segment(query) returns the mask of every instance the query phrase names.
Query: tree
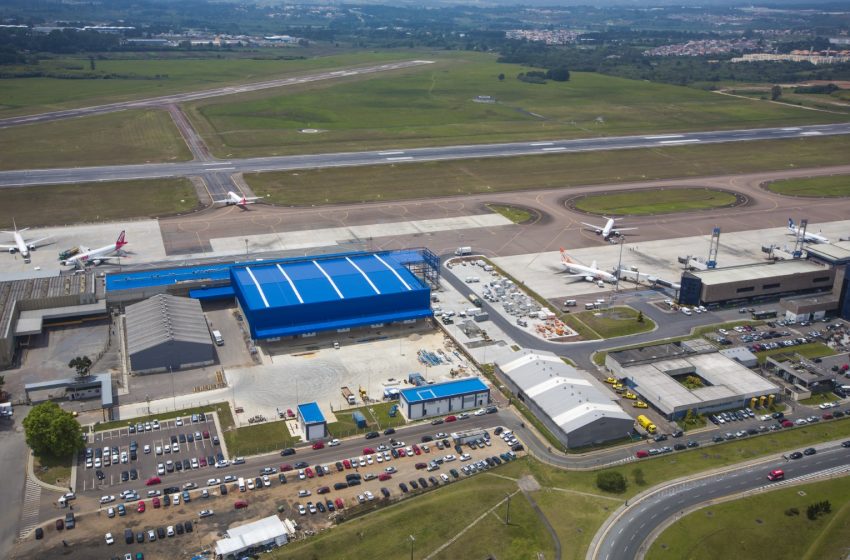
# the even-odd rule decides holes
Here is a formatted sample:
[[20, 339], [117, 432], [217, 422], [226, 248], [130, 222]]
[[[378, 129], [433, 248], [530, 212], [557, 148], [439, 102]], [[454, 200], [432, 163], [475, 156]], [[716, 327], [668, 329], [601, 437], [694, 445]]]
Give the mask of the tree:
[[777, 85], [773, 85], [771, 89], [771, 100], [774, 101], [778, 100], [781, 96], [782, 94], [782, 90], [781, 86]]
[[615, 493], [621, 493], [625, 491], [627, 486], [627, 482], [624, 476], [620, 472], [614, 471], [604, 471], [597, 474], [597, 478], [596, 483], [597, 487], [604, 491]]
[[500, 73], [498, 76], [498, 80], [500, 81], [504, 81], [505, 79], [505, 75], [504, 73]]
[[81, 426], [71, 413], [63, 410], [55, 402], [47, 402], [35, 406], [23, 421], [27, 443], [36, 455], [40, 457], [68, 457], [83, 447]]
[[638, 315], [637, 316], [637, 322], [642, 323], [644, 322], [644, 316], [642, 311], [639, 311]]
[[633, 476], [634, 480], [637, 485], [642, 486], [646, 484], [645, 476], [643, 470], [639, 467], [633, 470]]
[[95, 58], [92, 56], [89, 57], [90, 66], [90, 70], [94, 71], [96, 68]]
[[569, 81], [570, 77], [570, 73], [568, 69], [564, 66], [560, 66], [548, 70], [546, 74], [546, 78], [556, 81], [562, 82]]
[[69, 363], [68, 367], [76, 370], [76, 374], [80, 377], [84, 377], [88, 376], [92, 365], [91, 359], [86, 356], [73, 358]]

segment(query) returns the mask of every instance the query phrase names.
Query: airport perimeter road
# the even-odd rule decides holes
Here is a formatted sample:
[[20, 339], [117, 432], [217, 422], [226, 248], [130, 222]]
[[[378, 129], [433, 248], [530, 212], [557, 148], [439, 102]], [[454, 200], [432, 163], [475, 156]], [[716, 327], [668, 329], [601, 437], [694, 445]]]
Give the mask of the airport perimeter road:
[[365, 67], [353, 67], [346, 69], [238, 85], [222, 87], [208, 90], [197, 91], [109, 104], [15, 117], [0, 119], [0, 128], [7, 128], [15, 126], [47, 122], [70, 118], [97, 115], [131, 109], [161, 107], [172, 104], [274, 88], [338, 78], [369, 74], [430, 64], [434, 61], [420, 60], [410, 60]]
[[[613, 523], [608, 526], [597, 547], [589, 552], [588, 557], [594, 560], [633, 560], [652, 543], [645, 542], [654, 529], [670, 518], [690, 507], [711, 500], [772, 485], [779, 486], [833, 472], [848, 472], [850, 461], [850, 449], [841, 447], [837, 442], [817, 446], [818, 454], [797, 460], [788, 460], [778, 456], [771, 460], [755, 466], [745, 466], [718, 474], [661, 488], [627, 507]], [[787, 475], [785, 481], [771, 484], [766, 478], [767, 472], [777, 468], [783, 469]]]
[[236, 173], [378, 165], [478, 158], [507, 157], [644, 148], [659, 148], [675, 146], [768, 140], [850, 134], [850, 123], [811, 126], [699, 132], [675, 134], [594, 138], [567, 140], [450, 146], [394, 150], [333, 153], [190, 162], [11, 171], [0, 172], [0, 187], [71, 183], [188, 176], [193, 176], [214, 172]]

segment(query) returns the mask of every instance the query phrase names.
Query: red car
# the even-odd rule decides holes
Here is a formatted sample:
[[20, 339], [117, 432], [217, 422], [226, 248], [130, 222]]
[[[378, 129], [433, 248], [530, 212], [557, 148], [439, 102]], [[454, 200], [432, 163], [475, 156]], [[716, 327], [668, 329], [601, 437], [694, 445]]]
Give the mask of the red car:
[[144, 501], [140, 501], [138, 502], [137, 511], [139, 513], [144, 513], [146, 508], [145, 509], [145, 505]]
[[287, 409], [286, 413], [287, 417], [292, 418], [296, 417], [295, 416], [294, 411], [293, 413], [292, 409]]
[[421, 450], [415, 443], [412, 447], [412, 449], [415, 455], [421, 455]]
[[249, 503], [245, 500], [237, 500], [234, 504], [234, 508], [236, 509], [240, 509], [247, 508]]
[[424, 469], [427, 467], [426, 463], [416, 463], [415, 468], [419, 470]]
[[647, 450], [638, 450], [636, 453], [636, 457], [639, 458], [645, 458], [649, 456], [649, 454]]
[[156, 485], [161, 483], [161, 479], [155, 476], [148, 479], [147, 478], [146, 485], [149, 486]]
[[345, 459], [342, 461], [345, 469], [351, 469], [352, 467], [351, 463], [349, 459]]
[[378, 478], [379, 481], [386, 481], [391, 479], [392, 477], [393, 476], [389, 473], [382, 473]]
[[833, 419], [833, 414], [828, 412], [824, 413], [823, 412], [822, 419], [827, 420]]
[[204, 439], [208, 439], [210, 438], [210, 434], [209, 431], [203, 431], [203, 437]]
[[405, 449], [401, 448], [398, 448], [397, 451], [399, 457], [404, 457], [406, 456], [406, 452]]
[[199, 463], [200, 467], [206, 467], [207, 465], [207, 461], [205, 457], [200, 457], [199, 459]]
[[453, 422], [457, 420], [457, 417], [453, 415], [449, 415], [443, 420], [446, 422]]
[[337, 509], [339, 510], [344, 508], [344, 503], [342, 499], [341, 498], [337, 498], [334, 502]]
[[305, 469], [305, 473], [308, 479], [309, 478], [313, 478], [314, 476], [313, 470], [309, 467], [308, 467], [306, 468]]
[[316, 441], [312, 446], [313, 449], [316, 450], [322, 449], [326, 446], [325, 445], [323, 441]]
[[774, 469], [776, 470], [773, 470], [767, 475], [767, 479], [771, 481], [781, 480], [784, 478], [785, 474], [781, 469]]
[[374, 454], [375, 452], [375, 450], [369, 447], [365, 447], [364, 449], [363, 447], [363, 454], [366, 455]]
[[789, 420], [784, 420], [781, 425], [782, 425], [783, 428], [789, 428], [794, 426], [793, 422]]
[[288, 464], [282, 464], [280, 467], [280, 471], [282, 472], [286, 472], [294, 470], [293, 469], [292, 465]]
[[152, 504], [155, 509], [160, 508], [161, 506], [161, 502], [159, 498], [157, 497], [153, 497], [152, 500]]

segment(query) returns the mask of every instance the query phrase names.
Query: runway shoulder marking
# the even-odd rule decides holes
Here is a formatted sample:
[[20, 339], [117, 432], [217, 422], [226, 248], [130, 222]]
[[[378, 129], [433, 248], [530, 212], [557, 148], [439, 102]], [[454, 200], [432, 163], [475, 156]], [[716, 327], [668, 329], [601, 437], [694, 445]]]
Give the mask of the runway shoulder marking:
[[644, 139], [651, 140], [656, 140], [676, 138], [683, 138], [684, 136], [685, 135], [677, 134], [669, 134], [667, 135], [663, 135], [645, 136]]
[[387, 157], [386, 160], [389, 161], [396, 161], [411, 160], [414, 158], [411, 156], [404, 156], [400, 157]]
[[558, 147], [554, 147], [542, 148], [542, 151], [561, 151], [566, 150], [566, 147], [560, 146]]
[[378, 152], [378, 155], [386, 156], [403, 154], [406, 152], [397, 150], [395, 151], [386, 151]]
[[683, 139], [679, 140], [662, 140], [657, 143], [662, 144], [668, 145], [673, 144], [696, 143], [702, 141], [699, 139]]
[[531, 146], [550, 146], [554, 144], [553, 142], [533, 142], [535, 143], [530, 143]]

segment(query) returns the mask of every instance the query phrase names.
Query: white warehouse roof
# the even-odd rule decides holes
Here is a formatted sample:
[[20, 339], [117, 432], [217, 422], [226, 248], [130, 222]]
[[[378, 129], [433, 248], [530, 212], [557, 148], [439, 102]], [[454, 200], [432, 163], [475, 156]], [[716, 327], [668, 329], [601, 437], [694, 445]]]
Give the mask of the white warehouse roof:
[[230, 529], [226, 533], [228, 538], [216, 541], [216, 554], [225, 557], [229, 554], [238, 553], [252, 546], [278, 540], [288, 534], [286, 526], [277, 516], [273, 515], [254, 522]]
[[515, 359], [498, 364], [500, 369], [560, 427], [567, 435], [603, 417], [622, 420], [632, 424], [633, 420], [615, 401], [613, 395], [605, 391], [598, 381], [588, 373], [579, 370], [567, 364], [557, 355], [546, 352], [528, 352]]

